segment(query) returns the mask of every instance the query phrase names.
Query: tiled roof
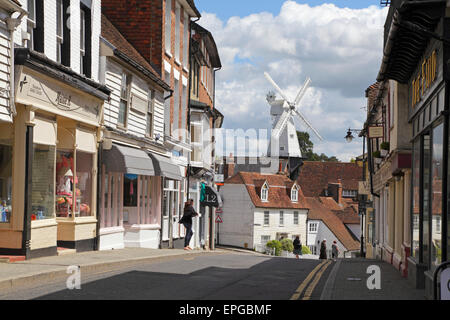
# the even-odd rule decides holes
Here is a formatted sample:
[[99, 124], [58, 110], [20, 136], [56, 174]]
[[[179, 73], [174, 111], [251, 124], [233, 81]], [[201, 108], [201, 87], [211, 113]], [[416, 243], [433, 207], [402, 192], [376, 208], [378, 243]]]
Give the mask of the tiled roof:
[[[266, 175], [258, 173], [244, 172], [240, 172], [225, 181], [225, 184], [241, 184], [245, 185], [249, 195], [255, 207], [262, 208], [285, 209], [307, 209], [308, 207], [301, 189], [298, 191], [298, 202], [292, 202], [290, 196], [290, 191], [294, 183], [287, 177], [282, 175]], [[260, 192], [261, 188], [266, 181], [269, 185], [268, 200], [267, 202], [263, 202], [260, 197]]]
[[155, 77], [162, 82], [162, 79], [152, 66], [135, 48], [132, 44], [128, 42], [125, 38], [120, 32], [104, 14], [102, 14], [101, 24], [102, 22], [101, 35], [102, 37], [109, 42], [118, 50], [124, 54], [130, 59], [145, 69], [146, 69]]
[[340, 179], [344, 190], [358, 190], [359, 181], [362, 181], [362, 169], [357, 164], [353, 163], [321, 162], [315, 162], [305, 161], [301, 169], [300, 174], [297, 180], [298, 183], [301, 187], [305, 196], [310, 197], [324, 196], [324, 190], [328, 190], [328, 183], [338, 183]]
[[332, 208], [336, 206], [330, 206], [331, 201], [335, 201], [331, 198], [324, 202], [324, 198], [316, 197], [307, 197], [306, 199], [309, 209], [308, 220], [321, 220], [336, 237], [344, 246], [347, 250], [352, 251], [358, 250], [360, 247], [360, 243], [354, 239], [350, 232], [346, 227], [342, 221], [333, 211]]
[[354, 206], [351, 206], [347, 207], [342, 210], [333, 210], [333, 211], [340, 220], [345, 224], [360, 224], [360, 216], [359, 218], [358, 212]]

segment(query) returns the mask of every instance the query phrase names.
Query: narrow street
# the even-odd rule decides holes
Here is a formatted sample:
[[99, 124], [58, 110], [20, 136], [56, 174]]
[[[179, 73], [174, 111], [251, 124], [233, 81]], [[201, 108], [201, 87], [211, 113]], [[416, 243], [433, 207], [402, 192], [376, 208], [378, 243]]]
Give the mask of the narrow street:
[[[7, 295], [0, 295], [0, 299], [10, 299], [27, 300], [31, 299], [48, 300], [200, 300], [273, 300], [368, 299], [423, 299], [421, 291], [410, 289], [406, 280], [399, 277], [392, 267], [379, 262], [373, 262], [381, 266], [382, 274], [382, 291], [369, 291], [365, 285], [368, 275], [364, 274], [369, 262], [356, 260], [327, 261], [265, 257], [260, 255], [233, 252], [217, 255], [209, 255], [178, 258], [172, 261], [147, 263], [133, 267], [97, 274], [81, 274], [81, 290], [67, 290], [65, 281], [49, 282], [43, 286], [32, 288], [19, 288]], [[360, 281], [348, 281], [351, 277], [360, 279]], [[407, 288], [409, 295], [404, 295]], [[338, 263], [339, 268], [335, 269]]]

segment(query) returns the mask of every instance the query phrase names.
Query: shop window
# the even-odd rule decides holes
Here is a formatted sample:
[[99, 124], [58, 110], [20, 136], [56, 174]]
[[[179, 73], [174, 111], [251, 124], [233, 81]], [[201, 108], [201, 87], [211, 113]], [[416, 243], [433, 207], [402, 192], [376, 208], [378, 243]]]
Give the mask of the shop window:
[[93, 155], [88, 153], [77, 151], [76, 166], [76, 181], [75, 179], [76, 187], [76, 216], [91, 216], [93, 212], [92, 203], [93, 191], [92, 193], [93, 182], [92, 169], [94, 164]]
[[125, 207], [137, 207], [137, 203], [138, 197], [137, 198], [138, 188], [138, 177], [137, 175], [129, 174], [125, 174], [124, 177], [124, 203], [123, 203]]
[[32, 221], [37, 220], [51, 219], [55, 217], [55, 208], [54, 204], [55, 198], [55, 178], [54, 180], [55, 157], [56, 151], [54, 146], [50, 146], [35, 144], [34, 147], [34, 151], [32, 167], [32, 214], [31, 219]]
[[430, 246], [431, 262], [431, 267], [436, 267], [442, 263], [442, 245], [441, 224], [436, 222], [442, 215], [442, 193], [443, 171], [443, 124], [439, 124], [433, 131], [433, 137], [432, 168], [431, 172], [432, 184], [431, 183], [432, 193], [431, 218], [430, 228], [431, 226], [431, 242]]
[[422, 229], [423, 234], [422, 239], [423, 261], [427, 266], [429, 265], [430, 251], [430, 227], [429, 223], [430, 215], [430, 191], [431, 157], [431, 138], [429, 134], [423, 136], [423, 170], [422, 174], [423, 188], [423, 196]]
[[56, 216], [59, 217], [68, 218], [72, 217], [74, 200], [74, 156], [73, 152], [69, 151], [64, 151], [58, 150], [56, 157]]
[[420, 256], [420, 171], [420, 157], [421, 153], [420, 142], [420, 138], [414, 142], [413, 149], [413, 171], [412, 198], [413, 196], [412, 203], [412, 245], [411, 252], [413, 257], [419, 262]]
[[12, 149], [12, 145], [11, 141], [0, 140], [0, 223], [7, 223], [10, 221], [12, 209]]

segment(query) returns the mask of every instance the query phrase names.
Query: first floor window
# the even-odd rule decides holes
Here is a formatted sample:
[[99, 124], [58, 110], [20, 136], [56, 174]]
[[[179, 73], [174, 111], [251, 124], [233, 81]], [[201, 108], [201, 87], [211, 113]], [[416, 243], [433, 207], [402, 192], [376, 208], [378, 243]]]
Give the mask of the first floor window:
[[147, 135], [151, 138], [153, 138], [153, 127], [154, 115], [153, 117], [154, 112], [154, 108], [155, 92], [152, 90], [149, 94], [149, 100], [147, 118]]
[[32, 213], [31, 220], [41, 220], [54, 218], [55, 214], [55, 208], [54, 204], [55, 194], [55, 182], [54, 175], [56, 150], [54, 146], [50, 146], [35, 144], [34, 147], [34, 151], [32, 167]]
[[310, 223], [309, 226], [309, 232], [314, 233], [316, 233], [318, 230], [318, 223]]
[[119, 110], [118, 119], [118, 125], [123, 126], [121, 127], [126, 127], [127, 119], [128, 108], [130, 93], [131, 80], [131, 76], [127, 74], [123, 74], [122, 76], [122, 80], [120, 98]]
[[265, 213], [264, 211], [264, 224], [265, 226], [269, 226], [270, 222], [270, 214], [267, 210]]
[[279, 222], [280, 226], [284, 226], [284, 212], [282, 211], [280, 211]]
[[298, 212], [294, 212], [294, 225], [298, 225], [299, 223], [299, 214]]
[[10, 217], [12, 209], [12, 156], [12, 141], [6, 140], [0, 140], [0, 223], [7, 223], [10, 221]]

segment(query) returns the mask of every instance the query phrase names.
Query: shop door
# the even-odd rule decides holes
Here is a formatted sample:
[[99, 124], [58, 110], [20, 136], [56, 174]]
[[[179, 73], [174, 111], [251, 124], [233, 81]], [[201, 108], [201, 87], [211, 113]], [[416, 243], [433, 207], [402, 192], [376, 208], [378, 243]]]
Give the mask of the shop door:
[[[171, 206], [172, 214], [172, 221], [173, 225], [172, 232], [173, 239], [177, 239], [180, 238], [180, 229], [179, 218], [180, 220], [179, 213], [179, 203], [180, 195], [178, 191], [172, 191], [172, 208]], [[176, 182], [176, 185], [179, 185], [179, 182]]]
[[168, 241], [169, 239], [169, 223], [170, 203], [170, 192], [168, 191], [164, 191], [163, 215], [162, 220], [162, 237], [163, 241]]

